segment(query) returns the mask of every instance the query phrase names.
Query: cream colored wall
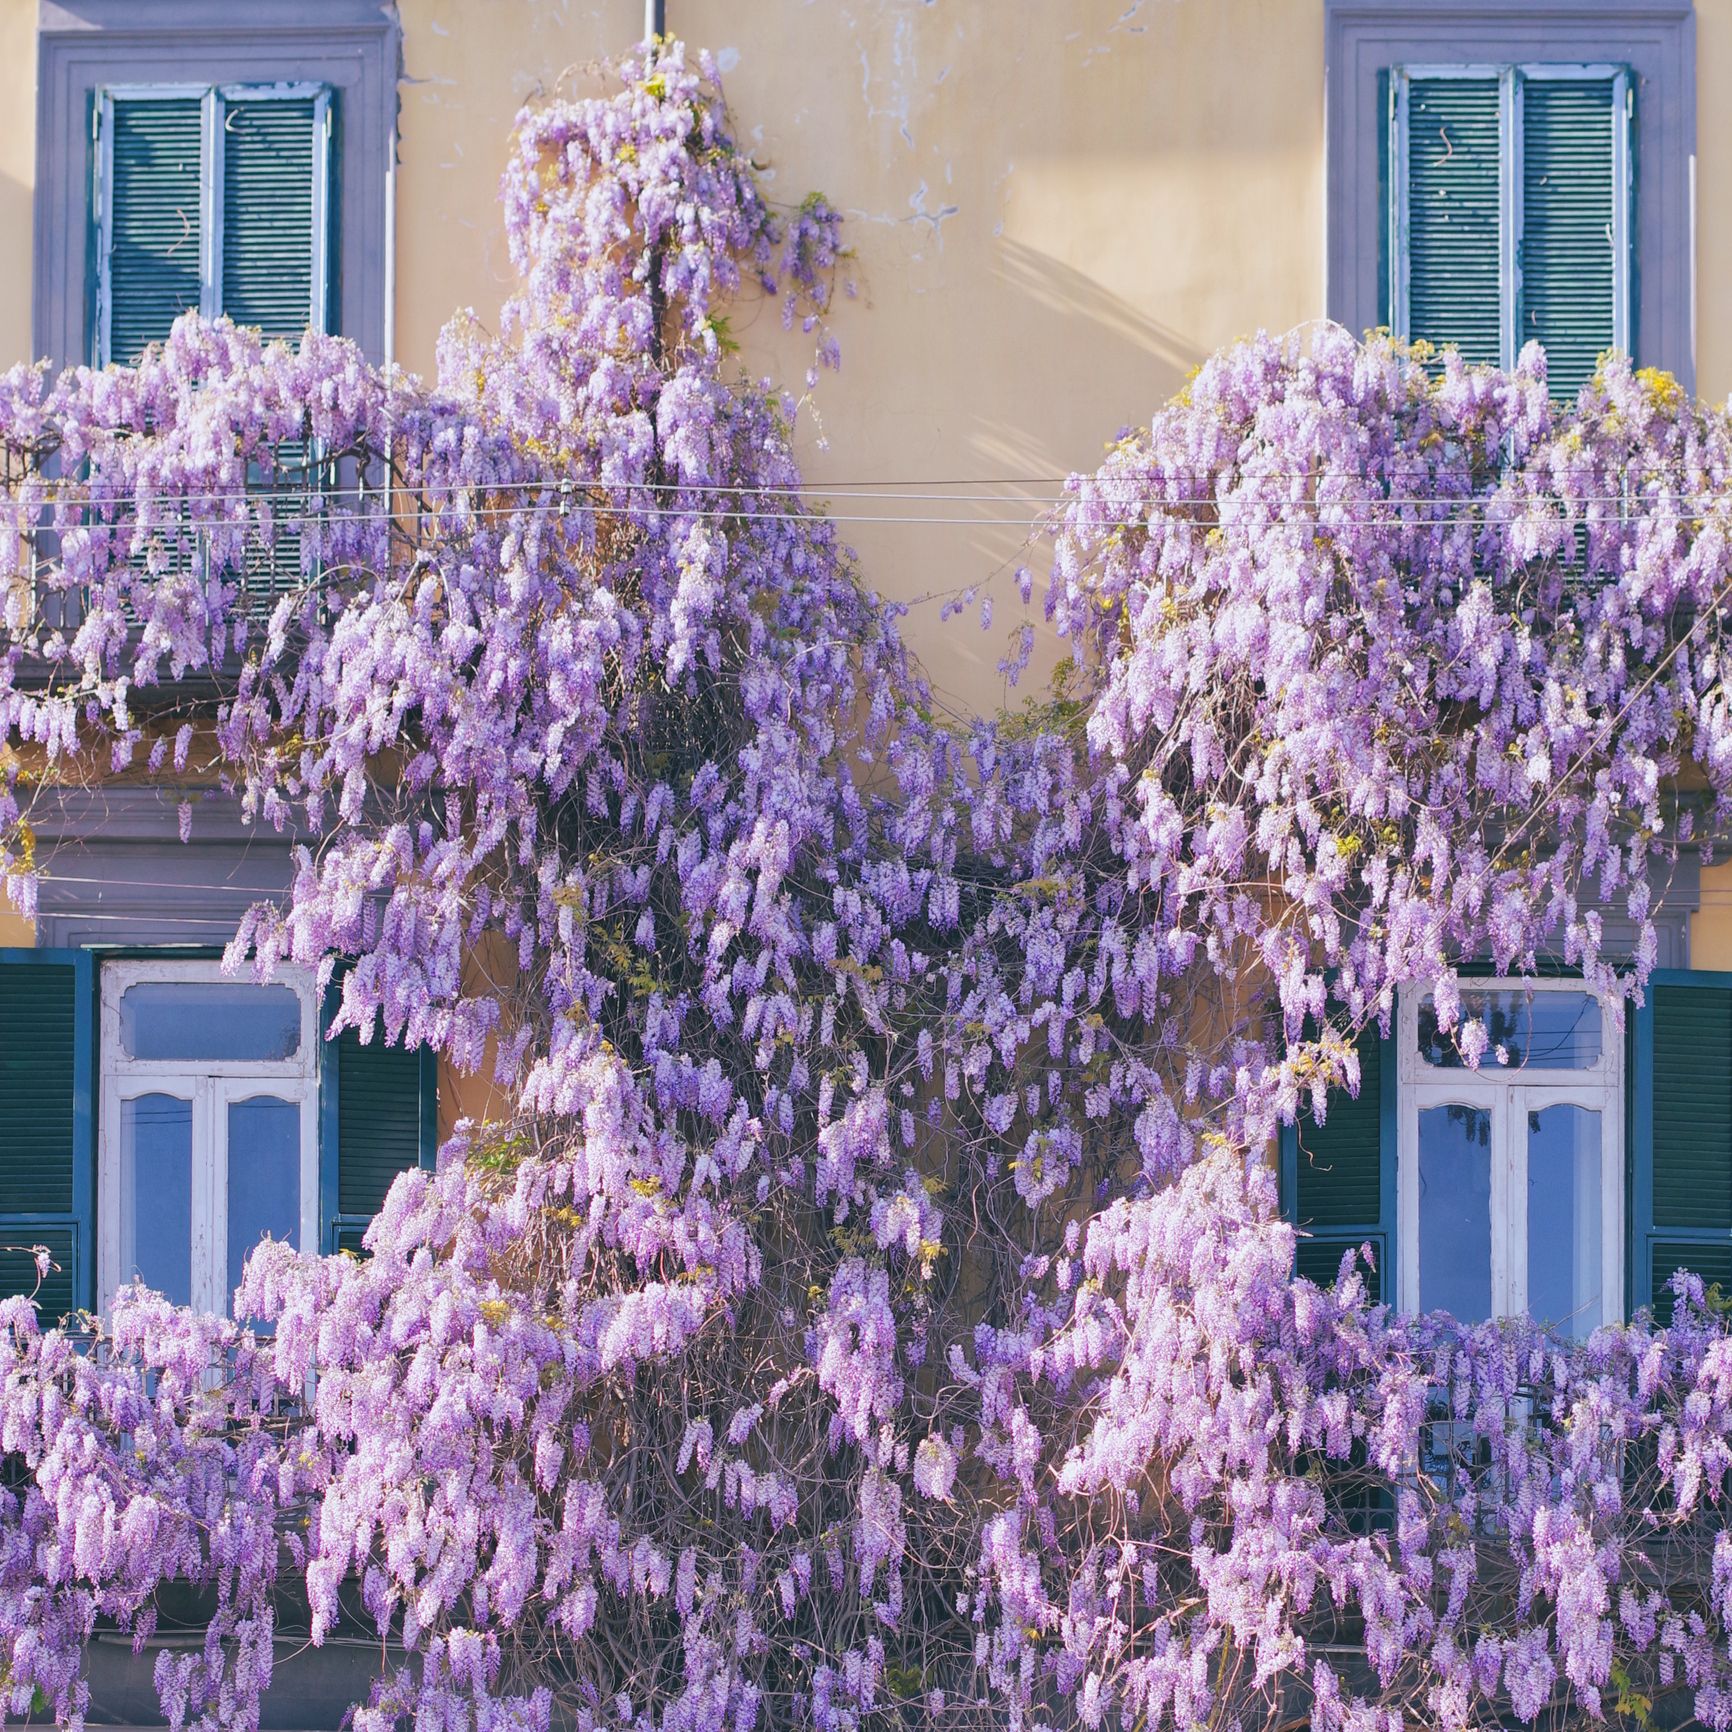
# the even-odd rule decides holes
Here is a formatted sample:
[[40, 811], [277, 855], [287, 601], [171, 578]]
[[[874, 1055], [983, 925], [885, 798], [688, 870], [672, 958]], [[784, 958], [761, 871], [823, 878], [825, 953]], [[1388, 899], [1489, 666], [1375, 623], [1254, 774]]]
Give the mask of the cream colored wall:
[[1690, 939], [1690, 962], [1692, 967], [1707, 970], [1732, 971], [1732, 861], [1703, 869], [1701, 876], [1701, 903], [1692, 917]]
[[1696, 0], [1697, 44], [1696, 313], [1698, 392], [1710, 401], [1723, 405], [1732, 389], [1732, 112], [1723, 95], [1732, 85], [1732, 0]]
[[0, 315], [0, 370], [31, 357], [31, 285], [35, 140], [36, 7], [33, 0], [0, 0], [0, 145]]
[[[862, 294], [836, 315], [845, 366], [817, 395], [827, 451], [806, 431], [807, 470], [819, 491], [857, 481], [935, 482], [1054, 476], [1091, 463], [1119, 426], [1144, 420], [1209, 350], [1249, 331], [1298, 325], [1322, 309], [1322, 0], [972, 0], [668, 0], [669, 28], [720, 55], [728, 94], [750, 145], [774, 166], [773, 194], [791, 201], [818, 187], [845, 210]], [[429, 368], [439, 323], [458, 304], [490, 316], [509, 282], [493, 193], [514, 108], [541, 86], [632, 41], [641, 23], [638, 0], [401, 0], [407, 74], [399, 196], [398, 352], [407, 365]], [[936, 600], [917, 605], [906, 629], [939, 687], [960, 708], [992, 707], [1005, 695], [994, 666], [1019, 615], [1010, 588], [1021, 532], [981, 523], [847, 525], [869, 582], [910, 602], [986, 581], [995, 593], [995, 631], [983, 635], [969, 617], [941, 627]], [[1732, 107], [1716, 97], [1732, 85], [1732, 0], [1698, 0], [1698, 389], [1717, 403], [1732, 390]], [[1732, 864], [1705, 872], [1691, 955], [1698, 967], [1732, 968]], [[744, 327], [749, 363], [797, 381], [807, 358], [767, 310]], [[894, 509], [899, 516], [1027, 517], [1028, 507], [925, 501]], [[864, 514], [865, 502], [835, 497], [839, 516]]]
[[[1284, 328], [1317, 315], [1322, 304], [1322, 0], [971, 0], [668, 0], [669, 29], [718, 54], [728, 95], [750, 146], [773, 165], [772, 194], [792, 202], [819, 188], [846, 212], [861, 294], [835, 317], [844, 363], [815, 399], [830, 449], [806, 432], [807, 469], [819, 491], [855, 481], [951, 481], [1054, 476], [1092, 465], [1118, 428], [1146, 419], [1213, 347], [1261, 327]], [[508, 283], [494, 192], [515, 104], [568, 67], [629, 46], [642, 24], [639, 0], [564, 6], [552, 0], [401, 0], [406, 64], [399, 185], [398, 352], [407, 365], [429, 368], [438, 326], [454, 305], [491, 315]], [[1033, 515], [1029, 506], [926, 501], [885, 509], [886, 514], [971, 519], [961, 524], [846, 524], [871, 584], [908, 601], [995, 577], [995, 628], [982, 634], [972, 615], [940, 628], [937, 601], [923, 602], [906, 628], [937, 684], [959, 707], [994, 708], [1004, 695], [995, 668], [1013, 628], [1012, 572], [1024, 533], [978, 520]], [[738, 324], [751, 366], [799, 381], [811, 342], [784, 340], [772, 308]], [[870, 510], [861, 500], [833, 499], [841, 517]]]

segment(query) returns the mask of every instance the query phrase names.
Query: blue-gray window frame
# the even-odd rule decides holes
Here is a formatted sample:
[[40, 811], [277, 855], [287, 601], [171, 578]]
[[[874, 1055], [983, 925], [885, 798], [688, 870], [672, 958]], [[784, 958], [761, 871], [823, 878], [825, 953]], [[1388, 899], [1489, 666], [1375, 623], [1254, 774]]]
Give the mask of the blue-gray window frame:
[[340, 113], [333, 174], [335, 276], [329, 298], [329, 327], [356, 341], [371, 361], [385, 360], [387, 343], [387, 186], [395, 149], [400, 42], [394, 14], [373, 0], [128, 0], [39, 0], [37, 129], [32, 328], [34, 354], [61, 366], [86, 362], [94, 323], [95, 257], [90, 221], [93, 110], [102, 89], [113, 86], [318, 84], [330, 88]]
[[1633, 222], [1631, 350], [1641, 364], [1665, 368], [1692, 392], [1695, 386], [1693, 175], [1696, 143], [1695, 18], [1692, 0], [1325, 0], [1325, 311], [1356, 334], [1387, 322], [1389, 277], [1389, 73], [1402, 66], [1604, 63], [1627, 68], [1636, 87], [1631, 148], [1641, 185]]

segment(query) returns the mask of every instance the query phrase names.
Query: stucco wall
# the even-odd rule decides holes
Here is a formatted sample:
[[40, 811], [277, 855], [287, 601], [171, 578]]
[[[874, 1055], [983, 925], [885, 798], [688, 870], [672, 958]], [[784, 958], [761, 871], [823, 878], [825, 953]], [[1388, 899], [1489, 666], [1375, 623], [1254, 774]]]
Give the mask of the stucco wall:
[[1692, 967], [1707, 970], [1732, 971], [1732, 861], [1704, 869], [1701, 875], [1701, 905], [1692, 917], [1690, 954]]
[[32, 205], [35, 175], [36, 8], [33, 0], [8, 0], [0, 6], [0, 238], [0, 368], [31, 357]]
[[[717, 52], [744, 136], [774, 167], [773, 193], [792, 202], [819, 188], [847, 213], [861, 295], [836, 316], [844, 367], [816, 397], [829, 450], [807, 423], [807, 469], [819, 491], [861, 481], [951, 482], [1055, 476], [1092, 463], [1121, 426], [1144, 420], [1211, 348], [1263, 326], [1281, 329], [1317, 315], [1321, 304], [1323, 30], [1321, 0], [997, 0], [991, 5], [887, 0], [669, 0], [669, 28]], [[402, 0], [406, 64], [399, 191], [398, 353], [408, 365], [429, 367], [439, 324], [456, 304], [490, 315], [508, 281], [493, 193], [513, 108], [539, 85], [631, 42], [643, 15], [636, 0], [561, 5], [555, 0]], [[1025, 530], [982, 520], [1031, 518], [1027, 504], [929, 500], [889, 506], [836, 496], [837, 514], [965, 519], [949, 523], [848, 523], [870, 583], [902, 600], [939, 595], [997, 573], [995, 629], [983, 634], [970, 616], [940, 629], [937, 600], [917, 608], [907, 628], [940, 688], [960, 706], [994, 707], [1003, 693], [995, 667], [1012, 631], [1012, 573]], [[799, 381], [811, 344], [784, 339], [772, 310], [740, 323], [748, 365]]]
[[[995, 668], [1017, 617], [1012, 576], [1027, 529], [981, 520], [1033, 517], [1027, 503], [926, 500], [891, 506], [841, 497], [855, 481], [935, 483], [912, 491], [966, 493], [953, 482], [1056, 477], [1091, 462], [1121, 426], [1143, 420], [1214, 346], [1261, 327], [1286, 328], [1319, 312], [1322, 268], [1322, 17], [1320, 0], [999, 1], [964, 5], [898, 0], [669, 0], [669, 28], [718, 54], [731, 104], [752, 148], [773, 166], [772, 194], [791, 202], [818, 188], [846, 211], [859, 296], [836, 313], [844, 368], [823, 381], [804, 433], [808, 473], [839, 514], [952, 518], [960, 523], [848, 523], [868, 581], [899, 600], [934, 597], [994, 575], [995, 630], [983, 634], [972, 614], [941, 628], [937, 599], [915, 608], [907, 629], [939, 688], [959, 707], [992, 707], [1005, 695]], [[642, 23], [638, 0], [401, 0], [405, 55], [398, 196], [397, 359], [430, 371], [440, 325], [460, 305], [491, 319], [511, 280], [494, 196], [513, 113], [523, 100], [631, 43]], [[766, 309], [736, 324], [749, 368], [798, 382], [811, 352]], [[480, 1078], [446, 1094], [446, 1112], [483, 1112], [496, 1103]], [[1052, 496], [1039, 481], [1011, 494]]]
[[[1029, 516], [1028, 507], [929, 500], [891, 508], [840, 496], [849, 482], [1046, 478], [1089, 463], [1120, 426], [1142, 420], [1213, 347], [1261, 327], [1285, 329], [1322, 309], [1322, 0], [975, 0], [668, 0], [670, 28], [721, 56], [727, 90], [748, 139], [774, 167], [774, 191], [792, 201], [816, 186], [847, 211], [861, 295], [836, 316], [845, 365], [817, 397], [827, 451], [807, 425], [807, 471], [844, 518], [872, 513], [974, 519], [961, 524], [848, 524], [869, 581], [899, 599], [937, 597], [994, 575], [996, 630], [983, 635], [969, 616], [941, 627], [936, 600], [916, 607], [907, 629], [939, 686], [960, 707], [992, 706], [1003, 694], [994, 666], [1018, 617], [1009, 583], [1023, 533], [981, 519]], [[405, 364], [428, 368], [440, 322], [458, 304], [490, 316], [509, 283], [493, 193], [513, 109], [539, 88], [630, 41], [641, 24], [638, 0], [401, 0], [406, 64], [399, 202], [398, 348]], [[1699, 390], [1720, 402], [1732, 388], [1732, 112], [1715, 94], [1732, 86], [1732, 0], [1698, 0], [1697, 350]], [[1732, 865], [1705, 872], [1690, 946], [1696, 966], [1732, 968]], [[744, 328], [749, 363], [797, 380], [807, 358], [767, 314]]]
[[1732, 0], [1697, 0], [1697, 56], [1696, 321], [1699, 393], [1711, 402], [1724, 405], [1732, 388], [1732, 112], [1723, 96], [1732, 85]]

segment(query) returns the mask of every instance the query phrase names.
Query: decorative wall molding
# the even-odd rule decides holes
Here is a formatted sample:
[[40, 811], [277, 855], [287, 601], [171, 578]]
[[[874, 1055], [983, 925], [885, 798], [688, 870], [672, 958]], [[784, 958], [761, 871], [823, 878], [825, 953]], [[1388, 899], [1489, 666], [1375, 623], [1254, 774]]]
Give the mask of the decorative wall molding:
[[30, 813], [45, 871], [38, 889], [37, 943], [51, 946], [197, 944], [224, 945], [250, 905], [284, 895], [291, 883], [294, 845], [318, 841], [311, 831], [289, 827], [282, 831], [244, 822], [235, 796], [208, 789], [187, 788], [194, 810], [188, 842], [179, 841], [179, 799], [172, 793], [134, 784], [112, 783], [39, 795]]

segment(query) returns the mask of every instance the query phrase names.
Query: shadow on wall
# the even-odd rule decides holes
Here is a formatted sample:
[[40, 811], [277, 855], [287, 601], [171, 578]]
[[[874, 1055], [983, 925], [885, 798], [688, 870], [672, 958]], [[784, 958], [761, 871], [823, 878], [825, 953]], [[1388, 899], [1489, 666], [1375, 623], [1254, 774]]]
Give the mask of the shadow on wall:
[[[946, 559], [924, 561], [936, 575], [961, 576], [993, 603], [993, 627], [981, 631], [975, 608], [941, 626], [934, 606], [923, 607], [907, 628], [943, 706], [957, 716], [992, 711], [1043, 694], [1067, 648], [1044, 618], [1048, 546], [1039, 520], [1062, 491], [1057, 478], [1096, 467], [1105, 445], [1123, 428], [1145, 423], [1183, 384], [1204, 353], [1195, 341], [1109, 290], [1092, 276], [1038, 249], [1004, 235], [992, 244], [992, 313], [972, 326], [978, 353], [969, 371], [981, 384], [970, 396], [960, 432], [970, 456], [958, 473], [1028, 479], [1028, 486], [982, 489], [984, 498], [929, 508], [966, 521], [946, 531], [923, 531], [928, 540], [943, 534]], [[871, 571], [894, 570], [895, 534], [850, 527]], [[1013, 690], [997, 670], [1026, 621], [1036, 634], [1029, 666]], [[1032, 602], [1022, 606], [1015, 574], [1024, 565], [1036, 574]], [[1051, 412], [1035, 418], [1025, 412], [1030, 401], [1045, 401]]]
[[[1008, 307], [1006, 324], [1022, 332], [1050, 331], [1050, 338], [1027, 351], [1027, 369], [1055, 394], [1047, 400], [1062, 404], [1066, 394], [1084, 399], [1087, 425], [1104, 443], [1124, 425], [1143, 425], [1180, 388], [1207, 351], [1193, 338], [1156, 319], [1063, 260], [1006, 236], [993, 247], [993, 274], [1013, 299], [1029, 305]], [[972, 442], [983, 458], [983, 473], [1003, 472], [1006, 464], [1025, 466], [1020, 472], [1033, 474], [1052, 460], [1019, 428], [999, 424], [975, 434]], [[1093, 467], [1100, 453], [1094, 450], [1071, 453], [1072, 465]]]

